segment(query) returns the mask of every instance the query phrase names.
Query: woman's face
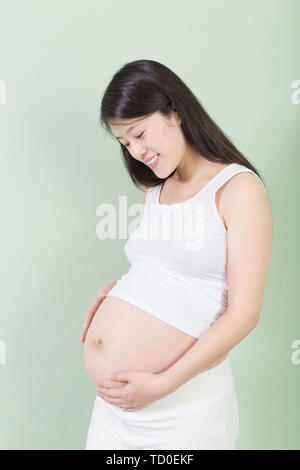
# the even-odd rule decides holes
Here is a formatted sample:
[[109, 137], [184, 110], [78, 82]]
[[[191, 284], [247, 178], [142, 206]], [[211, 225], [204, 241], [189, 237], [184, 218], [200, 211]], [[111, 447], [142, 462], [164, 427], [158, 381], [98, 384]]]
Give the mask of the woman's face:
[[[176, 111], [173, 111], [169, 119], [157, 112], [142, 118], [135, 118], [124, 120], [110, 120], [109, 125], [112, 132], [122, 145], [126, 147], [132, 157], [147, 165], [160, 178], [164, 178], [174, 171], [185, 154], [186, 150], [186, 140], [181, 127], [181, 121]], [[153, 164], [153, 168], [147, 161], [151, 159], [159, 153], [158, 159]]]

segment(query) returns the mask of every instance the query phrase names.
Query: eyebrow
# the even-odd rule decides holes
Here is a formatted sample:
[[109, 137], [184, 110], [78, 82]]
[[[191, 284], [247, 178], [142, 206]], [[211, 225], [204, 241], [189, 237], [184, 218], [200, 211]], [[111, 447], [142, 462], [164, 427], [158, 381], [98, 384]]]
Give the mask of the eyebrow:
[[[128, 133], [130, 133], [132, 129], [133, 129], [138, 125], [140, 124], [135, 124], [137, 125], [132, 126], [128, 129]], [[120, 137], [116, 137], [117, 139], [124, 138], [122, 136], [118, 136]]]

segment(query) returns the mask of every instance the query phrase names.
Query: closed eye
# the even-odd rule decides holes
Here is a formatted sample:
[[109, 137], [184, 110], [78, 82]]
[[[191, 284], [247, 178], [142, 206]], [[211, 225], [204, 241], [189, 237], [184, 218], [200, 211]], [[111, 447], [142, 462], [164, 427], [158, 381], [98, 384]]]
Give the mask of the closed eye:
[[[144, 133], [144, 130], [140, 135], [136, 137], [138, 139], [142, 137]], [[130, 146], [128, 145], [130, 144], [127, 144], [123, 146], [127, 147]]]

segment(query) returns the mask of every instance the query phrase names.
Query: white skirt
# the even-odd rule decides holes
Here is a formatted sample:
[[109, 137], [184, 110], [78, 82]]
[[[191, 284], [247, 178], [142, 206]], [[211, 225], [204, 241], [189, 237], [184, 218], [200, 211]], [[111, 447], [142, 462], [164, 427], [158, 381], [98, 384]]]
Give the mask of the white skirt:
[[107, 402], [97, 395], [94, 404], [86, 441], [85, 450], [98, 450], [105, 449], [125, 450], [123, 449], [138, 450], [180, 449], [187, 450], [234, 450], [239, 433], [239, 413], [234, 381], [229, 356], [223, 362], [212, 368], [194, 377], [182, 385], [170, 394], [139, 410], [133, 411], [124, 411], [120, 408]]

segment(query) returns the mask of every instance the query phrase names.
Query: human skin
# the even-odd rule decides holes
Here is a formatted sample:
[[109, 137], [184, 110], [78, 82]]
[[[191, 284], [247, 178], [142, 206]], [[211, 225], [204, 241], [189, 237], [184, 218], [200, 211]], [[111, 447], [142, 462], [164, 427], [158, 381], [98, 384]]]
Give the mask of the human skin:
[[88, 329], [84, 344], [84, 362], [88, 374], [95, 387], [101, 386], [114, 387], [122, 386], [122, 383], [109, 380], [104, 377], [113, 371], [136, 369], [144, 370], [155, 373], [163, 372], [173, 364], [196, 342], [197, 338], [191, 336], [162, 321], [136, 306], [122, 299], [112, 296], [108, 296], [103, 301], [97, 311]]
[[[122, 387], [122, 382], [105, 381], [105, 375], [112, 370], [116, 371], [134, 369], [140, 369], [163, 374], [168, 387], [175, 387], [194, 376], [222, 361], [233, 347], [253, 330], [258, 322], [272, 243], [272, 216], [269, 204], [261, 186], [254, 175], [248, 174], [236, 175], [224, 184], [216, 193], [216, 205], [221, 218], [228, 233], [228, 258], [229, 304], [228, 311], [198, 340], [178, 330], [125, 301], [112, 296], [106, 299], [99, 308], [88, 331], [84, 351], [87, 370], [94, 384], [109, 387]], [[160, 161], [153, 170], [160, 178], [165, 178], [176, 168], [176, 173], [165, 181], [160, 197], [160, 203], [167, 204], [181, 202], [193, 196], [226, 165], [208, 161], [196, 152], [186, 143], [180, 125], [180, 118], [175, 113], [169, 121], [156, 114], [144, 119], [129, 120], [112, 126], [113, 133], [121, 138], [133, 157], [146, 164], [146, 160], [160, 152]], [[126, 129], [135, 123], [134, 138]], [[140, 131], [145, 132], [143, 143], [138, 139]], [[223, 198], [223, 191], [228, 195]]]
[[[84, 346], [84, 362], [89, 376], [95, 387], [101, 386], [108, 387], [121, 387], [122, 383], [109, 380], [105, 376], [113, 371], [117, 371], [133, 369], [140, 369], [155, 373], [161, 373], [169, 368], [193, 346], [198, 339], [183, 332], [124, 300], [112, 295], [105, 298], [97, 310], [87, 331]], [[192, 191], [192, 186], [188, 192], [175, 193], [185, 200], [199, 190], [199, 180]], [[220, 206], [220, 195], [225, 185], [217, 191], [216, 204], [222, 220], [223, 218]], [[214, 173], [218, 173], [225, 165], [215, 164]], [[177, 184], [171, 180], [169, 184]], [[145, 192], [142, 199], [145, 201]], [[202, 185], [207, 183], [203, 181]]]

